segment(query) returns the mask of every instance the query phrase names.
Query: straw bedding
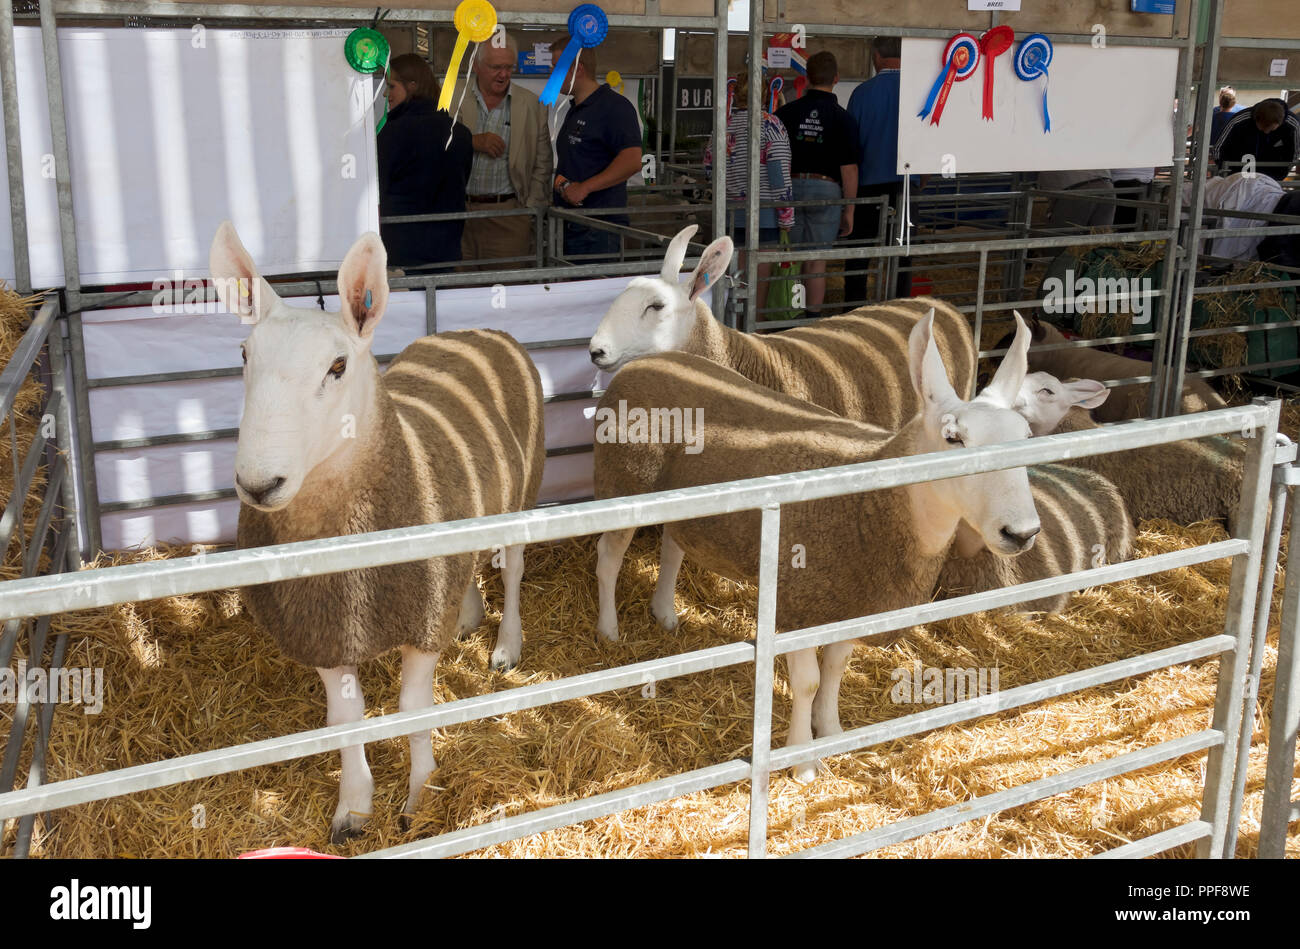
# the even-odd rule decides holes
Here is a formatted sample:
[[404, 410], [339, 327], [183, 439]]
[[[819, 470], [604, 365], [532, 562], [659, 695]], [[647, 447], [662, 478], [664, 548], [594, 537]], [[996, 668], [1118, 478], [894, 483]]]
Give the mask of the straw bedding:
[[[405, 739], [371, 743], [367, 749], [377, 788], [371, 832], [338, 848], [328, 844], [328, 822], [337, 798], [338, 754], [327, 754], [57, 811], [39, 819], [31, 853], [38, 856], [229, 857], [254, 848], [288, 845], [355, 854], [679, 773], [748, 753], [753, 692], [752, 666], [743, 665], [446, 729], [433, 737], [437, 765], [409, 834], [398, 827], [408, 765]], [[233, 590], [122, 605], [60, 616], [53, 631], [71, 634], [65, 666], [104, 667], [105, 705], [99, 716], [65, 705], [56, 712], [50, 754], [53, 781], [322, 726], [324, 691], [314, 671], [284, 659], [243, 613]], [[783, 771], [772, 778], [770, 850], [787, 853], [1203, 729], [1210, 721], [1217, 662], [1203, 660], [837, 758], [806, 788]], [[901, 667], [998, 667], [1001, 690], [1221, 632], [1230, 565], [1220, 561], [1078, 594], [1068, 612], [1054, 617], [975, 616], [919, 628], [892, 647], [859, 646], [844, 680], [840, 703], [845, 729], [929, 708], [891, 702], [892, 672]], [[595, 639], [594, 537], [529, 548], [522, 598], [526, 642], [522, 667], [502, 675], [488, 671], [497, 613], [472, 637], [453, 646], [439, 665], [435, 688], [441, 702], [751, 637], [757, 591], [685, 566], [677, 588], [684, 621], [673, 635], [658, 630], [647, 610], [656, 572], [657, 532], [646, 530], [633, 541], [620, 583], [622, 642], [610, 646]], [[1083, 856], [1198, 817], [1205, 756], [1201, 753], [890, 847], [885, 856]], [[746, 847], [748, 785], [741, 782], [487, 849], [479, 856], [742, 856]], [[1279, 579], [1243, 816], [1243, 857], [1256, 847], [1281, 590]], [[1142, 557], [1223, 537], [1221, 527], [1148, 522], [1137, 540]], [[368, 715], [397, 711], [399, 659], [395, 654], [362, 666]], [[778, 662], [773, 735], [783, 742], [790, 708], [783, 663]], [[100, 559], [99, 565], [186, 555], [188, 549], [164, 548]], [[483, 582], [491, 610], [500, 609], [501, 584], [494, 570]], [[1300, 833], [1292, 831], [1287, 853], [1300, 856]], [[5, 732], [12, 707], [0, 705]]]

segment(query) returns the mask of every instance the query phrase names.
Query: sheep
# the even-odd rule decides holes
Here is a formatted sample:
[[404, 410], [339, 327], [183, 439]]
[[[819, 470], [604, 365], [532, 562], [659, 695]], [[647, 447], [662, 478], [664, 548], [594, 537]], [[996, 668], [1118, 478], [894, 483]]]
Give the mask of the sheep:
[[[1047, 372], [1060, 379], [1075, 378], [1101, 380], [1112, 380], [1151, 375], [1153, 371], [1152, 363], [1088, 348], [1072, 348], [1047, 351], [1031, 350], [1028, 359], [1029, 370]], [[1093, 412], [1099, 422], [1114, 422], [1144, 417], [1149, 414], [1149, 383], [1119, 386], [1107, 403]], [[1225, 407], [1227, 402], [1204, 380], [1198, 377], [1185, 377], [1181, 404], [1183, 414]], [[1034, 320], [1031, 326], [1035, 343], [1054, 344], [1067, 342], [1065, 336], [1054, 326]], [[1003, 348], [1010, 334], [994, 348]]]
[[941, 354], [954, 375], [953, 385], [964, 398], [971, 390], [977, 357], [968, 319], [956, 309], [937, 299], [919, 297], [872, 306], [772, 335], [748, 334], [727, 328], [714, 318], [702, 296], [725, 272], [734, 249], [730, 237], [717, 238], [707, 248], [686, 285], [679, 285], [679, 274], [695, 224], [679, 232], [669, 245], [659, 277], [636, 277], [614, 301], [590, 341], [589, 354], [596, 367], [614, 373], [634, 358], [672, 350], [696, 354], [733, 370], [756, 383], [822, 407], [844, 417], [872, 423], [896, 431], [914, 416], [919, 408], [904, 372], [906, 341], [915, 324], [932, 309], [935, 314], [935, 338]]
[[[1133, 524], [1157, 517], [1185, 525], [1210, 518], [1224, 523], [1234, 533], [1246, 452], [1242, 441], [1221, 436], [1212, 436], [1112, 453], [1071, 459], [1065, 464], [1095, 472], [1116, 485], [1124, 501]], [[1090, 380], [1063, 384], [1046, 372], [1027, 374], [1017, 402], [1019, 410], [1028, 418], [1034, 435], [1099, 428], [1087, 410], [1106, 401], [1105, 390], [1097, 394], [1100, 383]]]
[[[1131, 555], [1135, 533], [1121, 494], [1111, 482], [1097, 473], [1063, 465], [1047, 464], [1028, 468], [1030, 488], [1043, 527], [1032, 549], [1012, 559], [992, 554], [974, 530], [963, 521], [959, 526], [952, 554], [944, 565], [935, 588], [939, 598], [949, 598], [1006, 587], [1127, 560]], [[1058, 612], [1066, 607], [1070, 595], [1066, 593], [1023, 602], [1013, 607], [1016, 612]]]
[[[1029, 333], [1025, 325], [990, 386], [976, 399], [966, 403], [952, 388], [936, 345], [933, 316], [927, 314], [909, 334], [910, 378], [921, 410], [897, 432], [849, 419], [760, 385], [691, 353], [670, 353], [638, 359], [619, 370], [598, 405], [594, 463], [596, 498], [607, 498], [945, 450], [960, 445], [977, 446], [1029, 437], [1028, 423], [1011, 408], [1024, 375]], [[992, 552], [1009, 557], [1030, 549], [1040, 528], [1024, 467], [783, 506], [782, 510], [776, 624], [783, 632], [928, 601], [961, 519], [973, 525]], [[665, 550], [653, 604], [660, 621], [671, 614], [676, 575], [684, 557], [725, 577], [752, 581], [758, 576], [759, 514], [751, 512], [675, 522], [665, 530]], [[791, 653], [788, 663], [793, 703], [788, 745], [840, 732], [837, 690], [854, 642], [826, 647], [819, 672], [815, 649]], [[611, 432], [612, 415], [632, 420], [635, 410], [663, 409], [666, 397], [703, 422], [699, 446], [666, 444], [661, 431], [652, 443], [629, 428]], [[632, 531], [603, 533], [598, 544], [599, 630], [606, 639], [618, 638], [615, 583]], [[817, 768], [811, 763], [795, 770], [799, 780], [809, 781]], [[785, 555], [801, 544], [804, 564]]]
[[[539, 374], [524, 348], [504, 332], [474, 330], [424, 337], [402, 350], [382, 377], [370, 349], [388, 299], [385, 250], [377, 234], [365, 233], [350, 249], [337, 272], [342, 311], [329, 313], [287, 307], [260, 275], [229, 221], [216, 232], [210, 254], [212, 277], [225, 307], [255, 325], [243, 345], [245, 397], [236, 453], [234, 486], [241, 503], [236, 541], [241, 549], [523, 510], [535, 504], [544, 462], [543, 400]], [[402, 653], [400, 708], [405, 711], [431, 706], [434, 667], [453, 636], [478, 627], [485, 609], [473, 576], [483, 555], [466, 554], [249, 586], [241, 590], [245, 609], [288, 657], [316, 668], [326, 687], [328, 724], [361, 721], [365, 708], [357, 673], [358, 663], [399, 647]], [[374, 787], [362, 743], [343, 749], [339, 802], [330, 826], [335, 844], [360, 833], [370, 812]], [[499, 668], [517, 661], [521, 639], [519, 588], [523, 567], [523, 546], [504, 550], [505, 603], [493, 665]], [[428, 730], [410, 734], [411, 769], [403, 823], [414, 813], [420, 792], [435, 765]]]

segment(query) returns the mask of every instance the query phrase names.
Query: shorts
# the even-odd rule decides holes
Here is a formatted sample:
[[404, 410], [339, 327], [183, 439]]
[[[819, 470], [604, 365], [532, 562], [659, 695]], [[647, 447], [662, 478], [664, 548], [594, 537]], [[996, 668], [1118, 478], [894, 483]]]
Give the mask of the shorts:
[[[802, 250], [830, 250], [838, 235], [842, 214], [842, 204], [822, 206], [795, 206], [795, 223], [790, 233], [790, 240]], [[816, 179], [796, 178], [792, 181], [794, 201], [838, 199], [842, 197], [842, 189], [838, 183]]]
[[[780, 240], [780, 227], [759, 227], [759, 247], [763, 248], [779, 246]], [[746, 232], [743, 227], [739, 227], [734, 230], [733, 241], [738, 249], [746, 249]]]

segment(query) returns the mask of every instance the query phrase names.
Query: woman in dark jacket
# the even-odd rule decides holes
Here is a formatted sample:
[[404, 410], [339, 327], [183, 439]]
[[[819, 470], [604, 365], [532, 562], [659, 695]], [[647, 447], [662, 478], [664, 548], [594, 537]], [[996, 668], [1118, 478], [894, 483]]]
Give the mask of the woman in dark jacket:
[[[392, 58], [387, 78], [388, 118], [377, 138], [377, 150], [381, 217], [465, 211], [466, 187], [473, 157], [472, 138], [466, 127], [435, 107], [439, 89], [429, 64], [413, 53]], [[460, 260], [462, 220], [381, 225], [380, 232], [391, 265], [411, 266]]]

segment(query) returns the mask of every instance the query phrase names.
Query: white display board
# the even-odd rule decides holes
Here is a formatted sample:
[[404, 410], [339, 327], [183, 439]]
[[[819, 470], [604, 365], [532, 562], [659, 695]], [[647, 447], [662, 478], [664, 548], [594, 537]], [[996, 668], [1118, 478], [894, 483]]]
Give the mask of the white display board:
[[[609, 377], [592, 366], [585, 343], [630, 277], [506, 287], [503, 295], [489, 287], [439, 290], [436, 299], [437, 329], [492, 328], [505, 330], [522, 342], [581, 338], [579, 346], [532, 350], [546, 396], [603, 387]], [[165, 308], [131, 307], [84, 313], [83, 324], [88, 379], [240, 366], [239, 345], [251, 328], [211, 303], [202, 314]], [[238, 428], [242, 409], [243, 379], [234, 377], [90, 389], [91, 424], [96, 442]], [[98, 451], [95, 465], [100, 504], [233, 487], [235, 438]], [[239, 501], [227, 499], [112, 512], [102, 515], [104, 548], [123, 549], [164, 541], [209, 544], [234, 542]], [[372, 349], [376, 354], [395, 353], [425, 333], [425, 294], [421, 292], [393, 292]], [[592, 494], [592, 455], [587, 451], [547, 459], [539, 502], [574, 500]], [[594, 423], [584, 414], [594, 399], [549, 403], [544, 414], [548, 449], [591, 444]], [[285, 300], [293, 307], [317, 307], [314, 297]], [[325, 297], [326, 309], [337, 310], [337, 297]]]
[[[351, 70], [341, 52], [347, 30], [293, 31], [160, 30], [64, 28], [59, 35], [79, 268], [83, 284], [142, 282], [206, 274], [210, 239], [221, 220], [232, 219], [245, 245], [266, 274], [335, 269], [359, 233], [378, 228], [378, 193], [372, 105], [373, 79]], [[39, 28], [15, 29], [20, 119], [33, 286], [46, 287], [64, 283]], [[0, 235], [0, 277], [14, 277], [12, 237], [7, 226]]]
[[1049, 71], [1048, 100], [1052, 131], [1044, 132], [1042, 104], [1044, 80], [1023, 81], [1014, 74], [1013, 59], [1021, 38], [1017, 36], [1015, 46], [994, 59], [993, 122], [983, 120], [984, 62], [969, 79], [954, 83], [939, 125], [918, 116], [940, 71], [945, 41], [905, 38], [902, 44], [897, 171], [923, 174], [1090, 169], [1119, 167], [1168, 166], [1172, 161], [1174, 134], [1173, 122], [1178, 50], [1124, 45], [1096, 48], [1090, 45], [1056, 43]]

